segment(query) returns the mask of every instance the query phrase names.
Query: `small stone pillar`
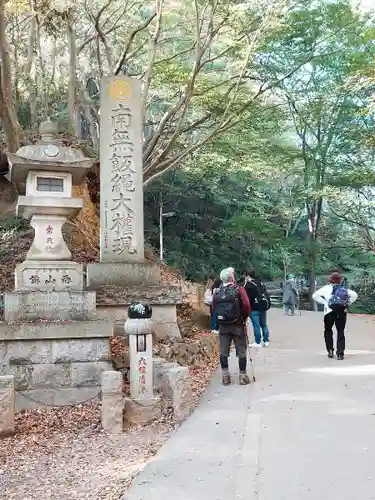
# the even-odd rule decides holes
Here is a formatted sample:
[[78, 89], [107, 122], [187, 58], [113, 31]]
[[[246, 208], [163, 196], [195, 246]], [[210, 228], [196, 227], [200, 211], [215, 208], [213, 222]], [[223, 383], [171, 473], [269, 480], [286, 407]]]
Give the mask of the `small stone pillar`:
[[159, 397], [155, 397], [153, 387], [152, 333], [153, 333], [151, 317], [152, 317], [152, 307], [138, 302], [131, 305], [128, 310], [128, 318], [125, 323], [125, 330], [129, 337], [130, 377], [130, 393], [131, 397], [125, 400], [125, 419], [132, 423], [145, 424], [159, 417], [161, 413]]
[[108, 432], [116, 434], [122, 433], [123, 429], [123, 419], [124, 401], [122, 389], [123, 383], [123, 378], [121, 373], [116, 371], [106, 371], [102, 373], [102, 397], [101, 420], [103, 429]]
[[0, 376], [0, 437], [12, 434], [15, 432], [15, 390], [14, 375], [8, 376]]

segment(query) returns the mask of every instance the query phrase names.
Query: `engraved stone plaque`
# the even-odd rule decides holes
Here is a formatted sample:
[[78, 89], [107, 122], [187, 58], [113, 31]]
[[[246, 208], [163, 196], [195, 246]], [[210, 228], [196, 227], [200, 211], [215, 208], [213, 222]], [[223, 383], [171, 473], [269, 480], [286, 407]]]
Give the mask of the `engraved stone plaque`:
[[16, 267], [15, 278], [15, 290], [67, 290], [65, 289], [79, 290], [83, 290], [83, 265], [72, 262], [44, 262], [26, 261]]
[[20, 291], [10, 293], [8, 292], [4, 294], [4, 312], [5, 320], [10, 322], [19, 321], [36, 321], [40, 320], [59, 321], [82, 321], [95, 319], [96, 301], [95, 292], [61, 291]]

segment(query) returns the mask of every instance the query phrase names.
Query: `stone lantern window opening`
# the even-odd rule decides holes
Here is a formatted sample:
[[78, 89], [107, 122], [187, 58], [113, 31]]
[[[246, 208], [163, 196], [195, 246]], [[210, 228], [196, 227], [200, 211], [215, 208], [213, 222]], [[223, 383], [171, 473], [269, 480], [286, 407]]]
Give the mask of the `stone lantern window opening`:
[[62, 198], [71, 198], [72, 194], [72, 175], [69, 173], [59, 173], [47, 171], [30, 171], [28, 174], [26, 184], [26, 194], [29, 196], [44, 196]]
[[37, 191], [50, 192], [63, 192], [64, 190], [64, 181], [62, 178], [58, 178], [46, 177], [37, 176]]

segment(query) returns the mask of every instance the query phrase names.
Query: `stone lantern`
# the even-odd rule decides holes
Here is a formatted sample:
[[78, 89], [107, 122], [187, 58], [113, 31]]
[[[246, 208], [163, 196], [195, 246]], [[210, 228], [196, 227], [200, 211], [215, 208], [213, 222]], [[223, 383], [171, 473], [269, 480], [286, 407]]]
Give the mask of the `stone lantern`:
[[48, 120], [40, 125], [41, 140], [36, 144], [21, 147], [16, 154], [7, 154], [10, 165], [9, 179], [15, 186], [19, 194], [16, 214], [30, 220], [35, 232], [34, 240], [24, 262], [16, 267], [15, 290], [44, 290], [83, 289], [83, 266], [71, 261], [71, 254], [62, 236], [62, 228], [67, 219], [74, 218], [83, 207], [83, 199], [72, 197], [72, 186], [81, 184], [87, 172], [93, 164], [93, 159], [85, 158], [80, 150], [64, 146], [57, 136], [58, 130], [57, 124]]

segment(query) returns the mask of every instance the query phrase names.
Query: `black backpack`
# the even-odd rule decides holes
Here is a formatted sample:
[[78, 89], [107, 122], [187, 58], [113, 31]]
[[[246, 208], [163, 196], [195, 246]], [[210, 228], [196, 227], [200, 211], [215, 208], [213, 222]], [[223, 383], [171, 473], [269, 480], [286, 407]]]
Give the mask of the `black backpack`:
[[[268, 311], [271, 306], [271, 301], [268, 292], [264, 283], [260, 280], [254, 281], [256, 280], [251, 280], [246, 284], [245, 289], [248, 293], [248, 294], [251, 305], [258, 305], [257, 310], [262, 311]], [[250, 288], [246, 287], [252, 287], [256, 294], [256, 297], [249, 295], [249, 292], [251, 294]]]
[[215, 306], [214, 311], [217, 316], [217, 320], [219, 324], [227, 325], [234, 324], [238, 324], [241, 320], [241, 305], [237, 286], [221, 286], [215, 294], [214, 302]]
[[269, 295], [265, 286], [263, 282], [261, 281], [258, 283], [254, 283], [258, 292], [258, 298], [256, 299], [259, 305], [259, 309], [262, 311], [267, 311], [270, 309], [271, 305], [271, 301]]

